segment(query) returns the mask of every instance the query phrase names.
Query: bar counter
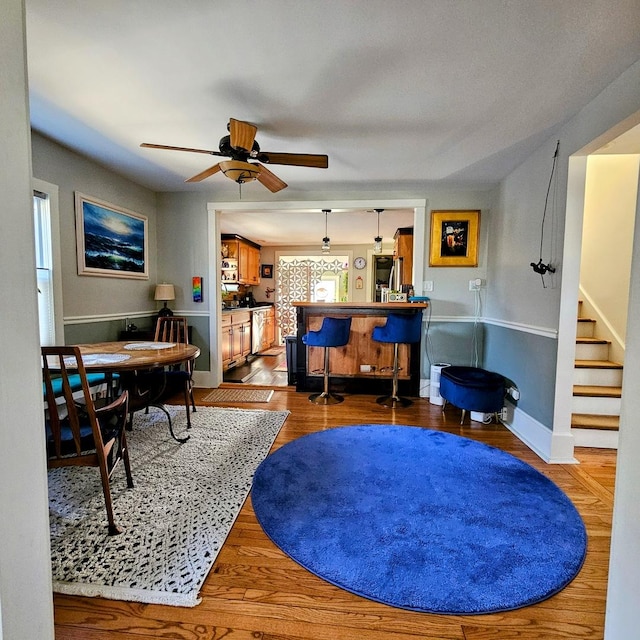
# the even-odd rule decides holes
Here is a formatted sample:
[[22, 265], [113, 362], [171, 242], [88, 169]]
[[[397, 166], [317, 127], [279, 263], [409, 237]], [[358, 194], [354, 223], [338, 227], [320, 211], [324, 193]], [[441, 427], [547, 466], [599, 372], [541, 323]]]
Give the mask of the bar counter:
[[[342, 347], [330, 348], [331, 386], [340, 392], [382, 395], [389, 393], [391, 386], [393, 357], [394, 351], [393, 344], [373, 341], [371, 337], [374, 326], [383, 326], [389, 313], [408, 314], [422, 313], [428, 304], [424, 302], [416, 303], [403, 302], [383, 303], [375, 302], [333, 303], [293, 302], [297, 315], [296, 366], [296, 391], [312, 392], [322, 390], [323, 347], [307, 347], [302, 341], [302, 336], [309, 331], [320, 329], [324, 317], [352, 317], [351, 331], [349, 343]], [[419, 396], [420, 366], [420, 343], [409, 345], [401, 344], [399, 348], [399, 390], [402, 395]]]

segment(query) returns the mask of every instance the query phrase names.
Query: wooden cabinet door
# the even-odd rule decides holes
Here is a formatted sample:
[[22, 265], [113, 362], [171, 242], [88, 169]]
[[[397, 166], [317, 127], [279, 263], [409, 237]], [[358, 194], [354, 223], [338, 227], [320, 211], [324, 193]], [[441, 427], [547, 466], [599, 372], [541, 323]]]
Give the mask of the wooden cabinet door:
[[244, 357], [248, 356], [251, 352], [251, 323], [247, 320], [235, 328], [239, 335], [239, 342], [240, 356]]
[[222, 361], [223, 369], [227, 369], [230, 363], [233, 359], [232, 355], [233, 339], [233, 329], [230, 316], [223, 316], [221, 328], [222, 338]]
[[243, 347], [241, 326], [236, 325], [232, 327], [231, 342], [231, 353], [232, 361], [236, 360], [242, 357], [242, 351]]
[[258, 285], [260, 280], [259, 275], [260, 252], [257, 248], [243, 242], [239, 242], [239, 249], [238, 270], [240, 283], [248, 285]]
[[248, 260], [248, 279], [251, 285], [255, 285], [259, 284], [260, 280], [260, 275], [259, 271], [260, 265], [260, 252], [257, 248], [253, 247], [249, 247]]
[[238, 281], [243, 284], [249, 284], [249, 246], [242, 242], [239, 242], [238, 259]]
[[402, 285], [412, 285], [413, 245], [413, 229], [398, 229], [394, 237], [394, 257], [398, 257], [403, 260], [402, 269]]
[[272, 346], [275, 341], [275, 314], [272, 308], [265, 316], [265, 324], [263, 334], [263, 348], [267, 349]]

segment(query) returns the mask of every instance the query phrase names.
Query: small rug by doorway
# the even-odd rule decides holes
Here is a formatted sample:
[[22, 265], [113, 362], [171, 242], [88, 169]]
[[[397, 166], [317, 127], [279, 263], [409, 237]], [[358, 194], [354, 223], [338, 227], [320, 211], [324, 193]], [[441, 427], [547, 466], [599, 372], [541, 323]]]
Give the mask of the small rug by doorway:
[[264, 351], [262, 351], [258, 354], [261, 356], [277, 356], [282, 354], [284, 350], [284, 347], [280, 346], [281, 347], [273, 347]]
[[244, 403], [269, 402], [274, 392], [269, 389], [242, 389], [216, 388], [202, 399], [203, 402], [233, 403]]
[[[116, 522], [125, 530], [119, 535], [108, 537], [106, 515], [99, 474], [96, 468], [68, 467], [49, 471], [49, 488], [53, 591], [60, 593], [166, 605], [193, 606], [199, 603], [198, 594], [249, 492], [254, 471], [267, 454], [288, 415], [287, 411], [244, 410], [228, 408], [199, 407], [193, 415], [189, 441], [181, 445], [171, 438], [166, 428], [166, 416], [157, 409], [135, 413], [133, 429], [127, 436], [135, 488], [127, 490], [124, 469], [118, 468], [111, 483]], [[178, 407], [168, 406], [177, 433], [182, 433], [186, 427], [185, 412]]]
[[580, 571], [586, 552], [586, 530], [580, 515], [562, 490], [534, 468], [502, 450], [463, 437], [416, 427], [378, 424], [335, 428], [307, 435], [282, 446], [263, 461], [256, 472], [252, 490], [252, 506], [264, 531], [278, 547], [309, 571], [335, 585], [369, 599], [409, 610], [445, 614], [483, 614], [510, 610], [540, 602], [564, 588]]

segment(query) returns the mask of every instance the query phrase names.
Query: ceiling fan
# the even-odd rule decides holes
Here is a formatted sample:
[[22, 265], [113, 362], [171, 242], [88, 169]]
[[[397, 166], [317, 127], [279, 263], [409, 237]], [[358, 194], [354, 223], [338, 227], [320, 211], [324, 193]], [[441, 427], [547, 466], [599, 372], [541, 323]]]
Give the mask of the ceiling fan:
[[231, 158], [228, 160], [222, 161], [186, 180], [186, 182], [198, 182], [220, 171], [227, 177], [241, 185], [252, 180], [257, 180], [273, 193], [287, 187], [286, 183], [260, 163], [323, 168], [328, 168], [328, 156], [319, 154], [275, 153], [262, 151], [255, 139], [257, 127], [249, 123], [231, 118], [227, 127], [229, 134], [220, 140], [218, 151], [172, 146], [147, 143], [141, 143], [140, 147], [201, 153]]

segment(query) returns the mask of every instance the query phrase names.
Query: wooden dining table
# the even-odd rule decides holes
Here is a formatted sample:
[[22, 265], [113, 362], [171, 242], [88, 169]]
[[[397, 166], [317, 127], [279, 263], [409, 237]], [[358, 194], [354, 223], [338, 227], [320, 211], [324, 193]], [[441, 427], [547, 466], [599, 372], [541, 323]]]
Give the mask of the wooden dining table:
[[170, 434], [176, 440], [182, 443], [187, 441], [189, 437], [177, 437], [174, 432], [170, 414], [156, 396], [150, 395], [150, 391], [141, 391], [140, 386], [141, 376], [147, 371], [177, 365], [194, 360], [200, 355], [200, 348], [192, 344], [148, 341], [118, 341], [81, 344], [76, 345], [80, 350], [86, 371], [120, 375], [120, 385], [129, 391], [130, 407], [139, 408], [154, 406], [162, 410], [168, 418]]

